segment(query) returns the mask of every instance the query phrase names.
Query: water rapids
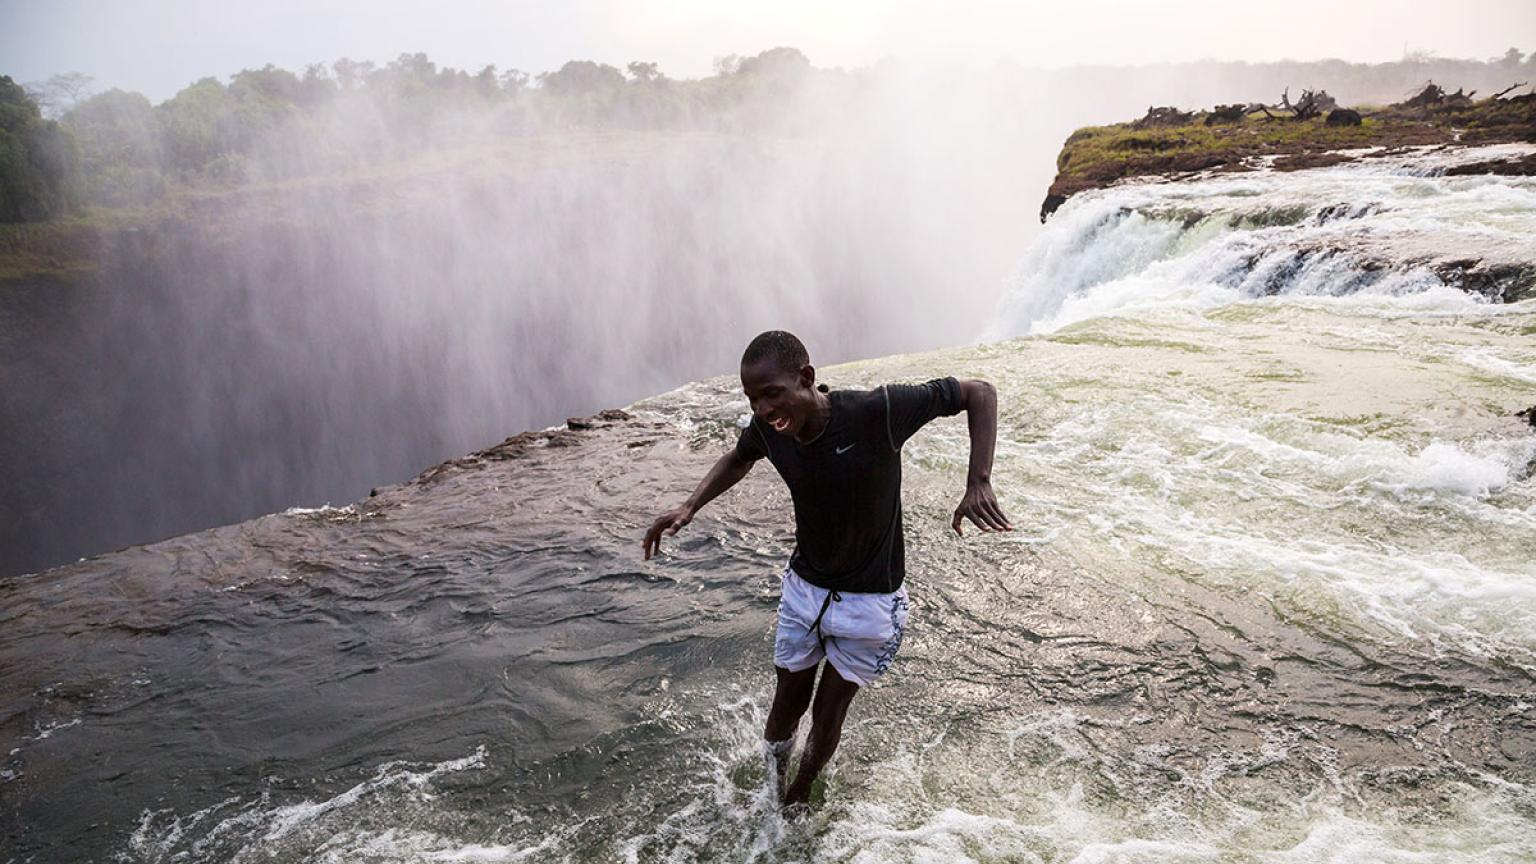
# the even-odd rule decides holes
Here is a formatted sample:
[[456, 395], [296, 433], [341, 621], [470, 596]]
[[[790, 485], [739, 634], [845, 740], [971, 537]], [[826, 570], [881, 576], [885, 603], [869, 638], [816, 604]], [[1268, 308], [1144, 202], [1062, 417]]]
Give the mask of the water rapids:
[[0, 830], [6, 862], [50, 861], [1477, 862], [1527, 862], [1536, 841], [1536, 433], [1517, 413], [1536, 404], [1536, 308], [1456, 288], [1455, 273], [1518, 273], [1536, 230], [1536, 180], [1438, 176], [1406, 160], [1282, 175], [1258, 174], [1113, 189], [1069, 202], [1024, 259], [1011, 299], [977, 345], [824, 369], [835, 388], [952, 374], [993, 380], [1002, 405], [995, 485], [1017, 533], [955, 538], [946, 527], [962, 488], [967, 449], [964, 420], [938, 421], [907, 445], [905, 494], [913, 629], [893, 672], [858, 699], [818, 811], [786, 825], [768, 797], [756, 747], [767, 696], [777, 573], [792, 544], [788, 496], [766, 466], [706, 511], [653, 562], [640, 561], [639, 536], [658, 506], [680, 498], [733, 436], [746, 407], [730, 378], [693, 383], [584, 428], [525, 436], [344, 508], [297, 509], [0, 583]]

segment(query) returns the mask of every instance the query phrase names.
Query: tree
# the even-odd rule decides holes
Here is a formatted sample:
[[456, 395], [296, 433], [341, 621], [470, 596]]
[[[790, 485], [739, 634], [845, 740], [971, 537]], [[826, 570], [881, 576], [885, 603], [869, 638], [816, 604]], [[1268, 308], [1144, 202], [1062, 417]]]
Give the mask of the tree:
[[500, 89], [495, 65], [488, 65], [483, 68], [474, 77], [476, 91], [484, 98], [493, 99], [500, 95]]
[[730, 78], [750, 91], [778, 96], [783, 96], [795, 90], [813, 71], [808, 58], [797, 49], [789, 47], [777, 47], [740, 61]]
[[632, 61], [626, 67], [635, 83], [649, 84], [667, 81], [666, 76], [660, 72], [658, 64], [653, 62]]
[[530, 79], [529, 74], [517, 69], [510, 69], [499, 75], [499, 80], [502, 90], [510, 96], [514, 96], [527, 87]]
[[618, 110], [624, 101], [626, 80], [616, 67], [585, 60], [567, 62], [558, 70], [540, 75], [541, 89], [555, 101], [553, 114], [562, 124], [592, 127], [602, 127], [624, 123], [623, 111]]
[[301, 83], [299, 103], [305, 106], [315, 105], [327, 101], [338, 92], [338, 83], [333, 80], [325, 64], [316, 63], [307, 65]]
[[398, 90], [405, 92], [431, 86], [437, 77], [437, 66], [423, 51], [414, 53], [403, 53], [395, 60], [389, 63], [385, 68], [392, 82]]
[[528, 86], [528, 74], [520, 69], [507, 69], [501, 76], [501, 87], [509, 95], [516, 95]]
[[0, 222], [40, 221], [62, 215], [78, 205], [80, 190], [79, 159], [74, 139], [58, 122], [44, 118], [38, 106], [21, 86], [8, 76], [0, 76]]
[[167, 168], [184, 173], [197, 171], [220, 155], [238, 149], [240, 125], [236, 117], [237, 105], [224, 86], [217, 79], [209, 77], [197, 81], [157, 107]]
[[777, 47], [741, 61], [736, 71], [738, 75], [755, 77], [764, 79], [791, 80], [800, 78], [810, 73], [812, 69], [810, 62], [806, 56], [797, 49], [790, 47]]
[[54, 75], [42, 82], [29, 83], [25, 87], [28, 94], [38, 106], [45, 117], [55, 118], [61, 115], [89, 95], [94, 78], [76, 71]]
[[342, 90], [351, 90], [362, 85], [375, 69], [375, 65], [370, 61], [353, 61], [347, 58], [342, 58], [331, 65], [338, 83]]
[[258, 70], [243, 70], [231, 76], [230, 92], [238, 98], [293, 105], [301, 101], [303, 90], [300, 80], [292, 73], [269, 64]]
[[624, 77], [618, 69], [610, 65], [582, 60], [566, 62], [559, 70], [541, 75], [540, 80], [544, 89], [553, 95], [559, 96], [582, 95], [621, 88], [624, 83]]
[[152, 202], [163, 194], [165, 184], [160, 172], [160, 129], [154, 109], [142, 94], [113, 89], [80, 102], [61, 119], [71, 131], [79, 145], [86, 197], [93, 203], [111, 206], [133, 206]]

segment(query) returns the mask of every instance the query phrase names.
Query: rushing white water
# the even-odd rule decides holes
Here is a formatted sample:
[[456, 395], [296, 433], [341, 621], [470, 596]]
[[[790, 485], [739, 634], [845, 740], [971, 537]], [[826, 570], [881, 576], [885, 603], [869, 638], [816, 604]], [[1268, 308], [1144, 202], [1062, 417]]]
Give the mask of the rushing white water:
[[[1485, 151], [1285, 174], [1260, 174], [1110, 189], [1067, 204], [1028, 255], [990, 337], [1028, 337], [920, 358], [894, 358], [830, 371], [860, 384], [954, 372], [991, 378], [1005, 395], [996, 485], [1021, 534], [993, 539], [998, 555], [983, 564], [946, 551], [939, 532], [967, 454], [963, 428], [947, 425], [909, 446], [909, 510], [932, 581], [922, 593], [972, 592], [1021, 556], [1099, 578], [1154, 608], [1180, 610], [1146, 637], [1205, 618], [1246, 641], [1277, 624], [1254, 659], [1260, 681], [1299, 674], [1292, 627], [1371, 655], [1387, 650], [1433, 667], [1468, 663], [1515, 669], [1504, 717], [1529, 717], [1536, 699], [1536, 433], [1515, 412], [1536, 404], [1536, 303], [1503, 304], [1449, 283], [1466, 271], [1519, 273], [1504, 289], [1529, 291], [1536, 255], [1536, 180], [1434, 175], [1457, 160], [1488, 157]], [[817, 825], [813, 861], [1525, 861], [1536, 841], [1530, 773], [1469, 769], [1458, 756], [1416, 766], [1432, 797], [1391, 793], [1309, 722], [1274, 724], [1246, 747], [1188, 744], [1178, 723], [1132, 747], [1104, 745], [1139, 724], [1164, 725], [1156, 698], [1123, 712], [1049, 707], [940, 723], [902, 722], [902, 699], [892, 694], [890, 714], [872, 722], [904, 728], [895, 734], [867, 734], [853, 749], [899, 740], [895, 755], [855, 757], [840, 776], [849, 799]], [[968, 651], [990, 651], [1012, 616], [979, 604], [979, 633], [945, 632], [968, 649], [932, 652], [968, 681]], [[1435, 714], [1418, 749], [1449, 754], [1457, 723]], [[1024, 614], [1021, 622], [1046, 633], [1112, 630]], [[1292, 699], [1329, 703], [1333, 686], [1293, 681]], [[1530, 754], [1523, 732], [1504, 739], [1511, 753]], [[687, 393], [695, 413], [707, 409], [711, 395]], [[1445, 261], [1467, 261], [1447, 279]]]
[[1509, 145], [1391, 159], [1300, 172], [1221, 175], [1199, 181], [1133, 184], [1085, 194], [1070, 200], [1055, 216], [1050, 231], [1027, 253], [1002, 312], [985, 330], [990, 338], [1049, 331], [1093, 317], [1175, 305], [1202, 308], [1274, 294], [1324, 296], [1362, 295], [1367, 298], [1416, 296], [1397, 309], [1412, 314], [1429, 307], [1465, 315], [1481, 297], [1435, 290], [1447, 284], [1437, 272], [1449, 262], [1482, 262], [1478, 273], [1496, 265], [1536, 268], [1536, 179], [1435, 175], [1458, 163], [1504, 157], [1530, 148]]
[[[765, 469], [703, 512], [658, 561], [636, 561], [638, 537], [653, 510], [681, 496], [732, 437], [745, 406], [732, 379], [698, 382], [631, 407], [641, 419], [471, 464], [343, 509], [296, 509], [157, 553], [201, 572], [215, 607], [190, 614], [194, 636], [243, 646], [280, 624], [293, 630], [267, 656], [299, 679], [212, 666], [241, 687], [236, 703], [314, 692], [313, 720], [274, 740], [306, 742], [255, 783], [229, 784], [143, 811], [112, 846], [121, 861], [572, 862], [1169, 862], [1518, 864], [1536, 843], [1536, 431], [1517, 413], [1536, 404], [1536, 300], [1503, 305], [1447, 284], [1445, 261], [1478, 258], [1454, 271], [1519, 273], [1536, 227], [1536, 189], [1531, 180], [1433, 177], [1445, 156], [1279, 175], [1257, 174], [1112, 189], [1069, 202], [1025, 257], [1012, 295], [984, 344], [823, 368], [834, 388], [952, 374], [993, 380], [1001, 396], [994, 485], [1017, 533], [957, 538], [948, 529], [969, 454], [964, 421], [937, 421], [906, 446], [904, 474], [912, 628], [896, 667], [857, 701], [818, 811], [797, 824], [781, 820], [759, 757], [777, 564], [788, 551], [788, 496]], [[79, 750], [113, 730], [111, 712], [61, 714], [67, 688], [49, 692], [0, 789], [31, 782], [31, 754]], [[130, 589], [146, 563], [102, 559]], [[294, 656], [304, 639], [341, 648]], [[199, 629], [227, 615], [236, 635]], [[308, 740], [344, 742], [310, 757]]]

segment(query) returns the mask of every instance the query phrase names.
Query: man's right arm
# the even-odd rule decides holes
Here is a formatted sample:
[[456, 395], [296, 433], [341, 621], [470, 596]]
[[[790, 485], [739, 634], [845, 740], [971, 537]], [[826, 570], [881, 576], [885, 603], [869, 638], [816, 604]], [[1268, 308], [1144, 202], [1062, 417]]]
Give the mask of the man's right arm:
[[690, 523], [693, 515], [706, 504], [741, 480], [751, 469], [754, 462], [741, 456], [736, 449], [732, 449], [717, 461], [694, 491], [682, 505], [659, 516], [646, 534], [643, 542], [644, 556], [647, 561], [659, 551], [662, 536], [674, 536], [681, 527]]

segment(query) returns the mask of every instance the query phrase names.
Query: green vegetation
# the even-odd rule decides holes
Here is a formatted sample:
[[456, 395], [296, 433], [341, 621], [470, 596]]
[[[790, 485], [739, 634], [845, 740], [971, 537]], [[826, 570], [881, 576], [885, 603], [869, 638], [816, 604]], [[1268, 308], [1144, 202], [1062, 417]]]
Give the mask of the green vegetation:
[[[422, 53], [406, 54], [383, 66], [343, 59], [329, 66], [311, 65], [300, 75], [272, 66], [235, 73], [226, 85], [213, 77], [198, 80], [157, 106], [141, 95], [114, 89], [87, 97], [89, 78], [75, 74], [57, 76], [26, 91], [6, 77], [0, 83], [0, 222], [33, 222], [56, 218], [86, 205], [101, 208], [153, 207], [180, 190], [206, 193], [305, 177], [347, 175], [361, 165], [410, 159], [449, 147], [492, 144], [531, 135], [583, 131], [763, 128], [785, 113], [763, 103], [789, 99], [813, 70], [805, 57], [793, 48], [777, 48], [750, 58], [725, 58], [710, 78], [686, 81], [669, 80], [653, 63], [631, 62], [626, 73], [606, 64], [576, 60], [536, 79], [515, 70], [500, 73], [491, 65], [475, 73], [439, 67]], [[38, 103], [58, 113], [58, 121], [44, 119]], [[841, 71], [822, 72], [830, 80], [846, 80]]]
[[[104, 234], [169, 221], [217, 219], [230, 210], [249, 212], [283, 190], [310, 183], [346, 189], [355, 201], [368, 201], [390, 176], [474, 167], [543, 165], [590, 157], [622, 159], [629, 149], [662, 146], [644, 132], [673, 136], [751, 130], [776, 132], [775, 123], [802, 122], [807, 113], [783, 110], [814, 70], [800, 51], [780, 47], [749, 58], [724, 58], [711, 78], [677, 82], [662, 75], [655, 63], [630, 63], [627, 72], [589, 61], [574, 61], [535, 79], [521, 72], [485, 68], [476, 73], [439, 67], [421, 53], [406, 54], [383, 66], [348, 60], [307, 67], [301, 75], [272, 66], [238, 72], [227, 83], [203, 77], [157, 106], [139, 94], [114, 89], [88, 96], [90, 78], [70, 73], [24, 88], [0, 76], [0, 283], [25, 279], [55, 280], [93, 271]], [[823, 87], [849, 83], [851, 78], [838, 70], [816, 72]]]
[[35, 224], [0, 224], [0, 283], [24, 278], [48, 281], [66, 280], [93, 272], [96, 267], [96, 247], [100, 229], [84, 220], [71, 219]]
[[[1381, 109], [1360, 109], [1358, 125], [1330, 123], [1321, 113], [1303, 119], [1272, 115], [1263, 106], [1226, 106], [1211, 112], [1181, 112], [1167, 108], [1152, 109], [1139, 121], [1079, 129], [1068, 138], [1057, 160], [1058, 173], [1042, 213], [1042, 219], [1073, 194], [1137, 176], [1174, 175], [1205, 171], [1244, 171], [1266, 166], [1282, 171], [1324, 166], [1359, 159], [1361, 154], [1347, 152], [1374, 148], [1374, 154], [1400, 152], [1403, 147], [1453, 144], [1473, 145], [1517, 141], [1536, 142], [1536, 95], [1476, 100], [1457, 94], [1448, 94], [1431, 84], [1415, 99]], [[1530, 174], [1535, 167], [1528, 161], [1510, 163], [1507, 171]], [[1479, 174], [1500, 170], [1501, 164], [1472, 166]]]
[[1131, 123], [1081, 129], [1070, 135], [1056, 163], [1061, 178], [1091, 180], [1128, 175], [1143, 166], [1172, 161], [1209, 167], [1251, 156], [1262, 155], [1299, 146], [1327, 150], [1370, 146], [1373, 137], [1379, 130], [1379, 121], [1370, 118], [1357, 127], [1327, 127], [1322, 118], [1298, 122], [1270, 121], [1262, 117], [1217, 125], [1204, 125], [1202, 114], [1199, 121], [1183, 126], [1156, 128], [1137, 128]]
[[66, 214], [77, 205], [80, 194], [79, 166], [73, 138], [59, 123], [44, 119], [37, 104], [9, 76], [0, 76], [0, 222], [38, 221]]

